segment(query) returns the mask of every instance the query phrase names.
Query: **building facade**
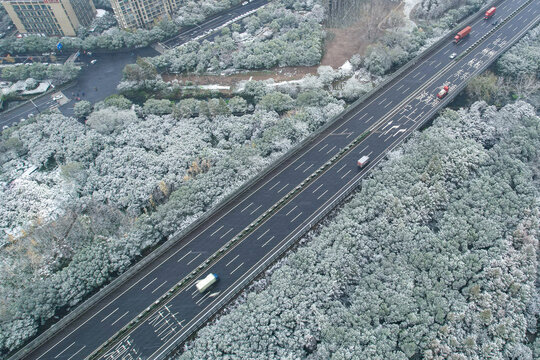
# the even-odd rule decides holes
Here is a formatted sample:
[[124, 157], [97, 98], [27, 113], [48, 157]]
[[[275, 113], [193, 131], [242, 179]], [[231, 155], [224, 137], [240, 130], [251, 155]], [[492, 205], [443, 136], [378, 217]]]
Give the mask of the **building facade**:
[[158, 21], [164, 18], [170, 18], [177, 7], [181, 0], [112, 0], [110, 1], [116, 17], [120, 25], [124, 28], [150, 28]]
[[35, 34], [44, 34], [50, 36], [75, 36], [79, 26], [89, 26], [97, 13], [92, 0], [3, 0], [2, 4], [20, 33]]

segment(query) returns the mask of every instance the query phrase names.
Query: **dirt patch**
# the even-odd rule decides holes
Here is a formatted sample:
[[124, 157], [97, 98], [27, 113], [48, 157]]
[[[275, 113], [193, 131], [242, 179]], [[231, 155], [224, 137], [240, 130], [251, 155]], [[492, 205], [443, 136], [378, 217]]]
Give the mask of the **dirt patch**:
[[329, 39], [326, 44], [325, 54], [323, 57], [321, 64], [331, 66], [337, 68], [341, 66], [355, 54], [363, 55], [367, 47], [378, 39], [384, 32], [384, 27], [393, 25], [398, 16], [403, 17], [403, 12], [399, 11], [400, 3], [397, 7], [395, 3], [384, 0], [382, 1], [372, 1], [366, 2], [355, 8], [353, 18], [354, 16], [357, 20], [347, 27], [333, 28], [327, 28]]

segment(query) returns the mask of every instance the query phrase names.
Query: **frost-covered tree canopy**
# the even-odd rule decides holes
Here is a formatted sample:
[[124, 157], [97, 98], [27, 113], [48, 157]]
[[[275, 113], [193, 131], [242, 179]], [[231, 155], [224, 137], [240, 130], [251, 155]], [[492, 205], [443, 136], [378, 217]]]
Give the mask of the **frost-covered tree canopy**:
[[538, 344], [528, 344], [528, 337], [536, 337], [539, 306], [537, 261], [540, 212], [539, 202], [540, 120], [531, 106], [524, 103], [509, 105], [499, 111], [482, 103], [475, 103], [470, 110], [447, 111], [429, 128], [389, 155], [389, 160], [379, 167], [350, 201], [336, 213], [334, 219], [304, 240], [304, 246], [284, 260], [283, 265], [261, 282], [266, 284], [266, 289], [248, 294], [244, 302], [202, 330], [180, 359], [412, 359], [531, 359], [539, 357]]
[[0, 228], [4, 233], [0, 241], [0, 293], [4, 301], [0, 302], [0, 352], [13, 349], [36, 332], [38, 325], [53, 316], [57, 310], [74, 306], [92, 291], [102, 286], [123, 271], [149, 247], [154, 246], [187, 226], [222, 199], [344, 108], [344, 102], [333, 98], [327, 90], [319, 89], [328, 101], [318, 104], [308, 104], [276, 91], [263, 95], [256, 101], [250, 96], [229, 99], [215, 98], [207, 100], [185, 99], [175, 104], [169, 100], [148, 99], [143, 106], [135, 105], [122, 96], [113, 96], [95, 105], [92, 113], [88, 103], [79, 102], [75, 109], [81, 117], [86, 117], [86, 125], [57, 113], [42, 115], [30, 122], [3, 132], [0, 136], [0, 182], [1, 186]]
[[259, 69], [284, 66], [315, 65], [319, 63], [323, 53], [323, 38], [324, 34], [321, 23], [324, 19], [324, 8], [320, 5], [321, 1], [301, 0], [277, 0], [269, 3], [265, 8], [261, 9], [255, 14], [244, 19], [241, 25], [232, 26], [233, 32], [227, 28], [211, 42], [206, 40], [201, 43], [194, 41], [166, 53], [151, 60], [159, 69], [175, 73], [190, 72], [203, 72], [208, 70], [216, 72], [229, 68], [242, 69]]

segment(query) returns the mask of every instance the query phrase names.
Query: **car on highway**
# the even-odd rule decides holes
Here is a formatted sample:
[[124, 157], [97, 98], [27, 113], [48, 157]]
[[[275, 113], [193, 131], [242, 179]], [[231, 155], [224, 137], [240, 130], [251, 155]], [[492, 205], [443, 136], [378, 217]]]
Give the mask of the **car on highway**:
[[448, 94], [449, 90], [449, 86], [444, 86], [437, 94], [437, 98], [441, 99], [445, 97]]
[[90, 61], [91, 64], [95, 64], [97, 61], [97, 59], [94, 59]]
[[496, 26], [499, 22], [499, 19], [495, 19], [491, 24], [492, 26]]
[[53, 96], [52, 100], [53, 99], [55, 101], [59, 100], [64, 97], [63, 96], [62, 94], [61, 94], [60, 94]]
[[455, 53], [452, 53], [449, 57], [451, 58], [449, 59], [454, 59], [457, 55], [457, 53], [453, 52]]

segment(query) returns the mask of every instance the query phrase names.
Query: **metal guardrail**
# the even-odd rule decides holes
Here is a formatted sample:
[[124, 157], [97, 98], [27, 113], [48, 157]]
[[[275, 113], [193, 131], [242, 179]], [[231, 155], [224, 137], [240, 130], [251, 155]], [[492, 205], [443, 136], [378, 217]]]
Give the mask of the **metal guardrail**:
[[[483, 12], [504, 0], [494, 0], [479, 11], [468, 17], [450, 31], [443, 37], [405, 64], [376, 87], [353, 103], [345, 110], [287, 152], [275, 162], [258, 175], [247, 181], [244, 185], [225, 197], [214, 207], [210, 209], [203, 215], [183, 230], [173, 235], [148, 255], [142, 258], [122, 274], [74, 309], [60, 320], [31, 341], [24, 347], [12, 355], [11, 359], [16, 360], [20, 359], [40, 346], [54, 336], [56, 332], [62, 329], [119, 287], [131, 277], [165, 253], [181, 239], [195, 230], [203, 223], [209, 219], [216, 213], [224, 209], [241, 195], [248, 192], [252, 186], [290, 159], [321, 134], [330, 128], [369, 98], [384, 90], [390, 83], [440, 46], [465, 24], [482, 15]], [[176, 344], [179, 344], [186, 339], [180, 339]], [[256, 277], [255, 274], [249, 281]], [[206, 318], [201, 324], [208, 319]]]

